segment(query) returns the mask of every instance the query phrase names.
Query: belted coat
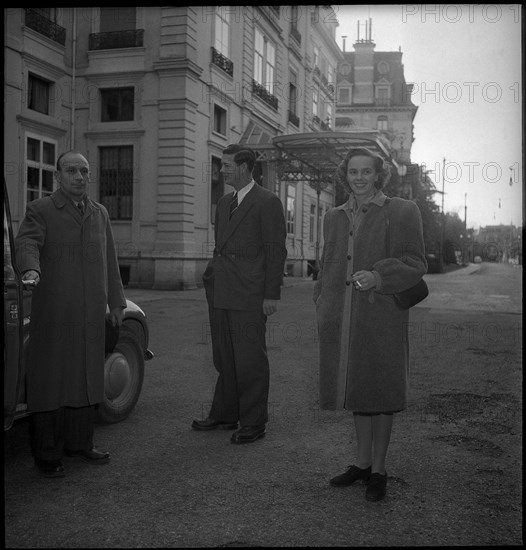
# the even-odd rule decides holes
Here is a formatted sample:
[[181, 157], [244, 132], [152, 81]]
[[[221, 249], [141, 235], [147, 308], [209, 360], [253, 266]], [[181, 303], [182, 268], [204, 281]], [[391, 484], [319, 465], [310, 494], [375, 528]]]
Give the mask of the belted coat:
[[108, 212], [103, 205], [87, 199], [83, 217], [71, 200], [59, 189], [49, 196], [30, 202], [15, 241], [18, 266], [22, 272], [33, 269], [40, 273], [40, 281], [33, 291], [26, 379], [28, 408], [29, 412], [54, 410], [63, 406], [80, 407], [102, 402], [104, 398], [105, 324], [106, 308], [126, 307], [126, 304]]
[[[395, 303], [393, 294], [409, 288], [417, 283], [427, 271], [420, 211], [414, 202], [398, 198], [389, 199], [379, 190], [372, 201], [362, 206], [361, 221], [356, 225], [356, 217], [351, 214], [352, 194], [347, 203], [328, 211], [324, 219], [324, 243], [319, 276], [315, 284], [313, 297], [316, 305], [319, 343], [320, 407], [328, 410], [345, 409], [364, 413], [397, 412], [406, 408], [407, 402], [409, 359], [408, 338], [409, 310], [400, 309]], [[377, 288], [367, 291], [358, 291], [349, 279], [358, 270], [372, 270], [377, 280]]]

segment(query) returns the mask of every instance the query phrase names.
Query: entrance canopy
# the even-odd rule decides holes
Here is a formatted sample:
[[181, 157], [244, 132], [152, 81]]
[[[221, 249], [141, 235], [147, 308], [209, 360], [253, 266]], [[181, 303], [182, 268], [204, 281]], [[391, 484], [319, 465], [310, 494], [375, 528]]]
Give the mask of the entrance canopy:
[[316, 178], [332, 180], [339, 165], [344, 159], [349, 149], [357, 147], [364, 147], [378, 154], [395, 167], [398, 167], [396, 163], [385, 146], [374, 131], [364, 131], [336, 132], [329, 131], [325, 132], [313, 132], [293, 134], [273, 137], [271, 143], [255, 145], [260, 155], [257, 160], [277, 163], [279, 172], [283, 173], [301, 175], [311, 178]]

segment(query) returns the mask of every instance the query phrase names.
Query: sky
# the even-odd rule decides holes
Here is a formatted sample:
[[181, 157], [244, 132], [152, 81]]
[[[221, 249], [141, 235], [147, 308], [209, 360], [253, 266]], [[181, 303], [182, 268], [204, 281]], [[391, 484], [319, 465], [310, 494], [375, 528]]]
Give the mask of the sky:
[[[360, 38], [364, 38], [365, 20], [372, 19], [372, 40], [376, 44], [375, 51], [401, 51], [406, 83], [414, 83], [412, 101], [418, 108], [414, 121], [414, 140], [411, 153], [411, 162], [425, 165], [438, 191], [444, 190], [444, 211], [457, 213], [463, 221], [467, 205], [467, 228], [503, 224], [523, 225], [522, 145], [521, 8], [518, 4], [392, 4], [388, 5], [333, 5], [339, 24], [336, 33], [337, 44], [342, 47], [342, 35], [346, 36], [346, 51], [352, 51], [357, 38], [357, 20], [361, 22]], [[441, 207], [442, 196], [437, 194], [434, 201]]]

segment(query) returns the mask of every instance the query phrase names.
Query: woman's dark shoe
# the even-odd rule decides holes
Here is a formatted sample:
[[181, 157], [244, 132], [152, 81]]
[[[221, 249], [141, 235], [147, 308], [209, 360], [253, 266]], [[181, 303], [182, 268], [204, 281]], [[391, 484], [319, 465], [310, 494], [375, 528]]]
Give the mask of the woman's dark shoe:
[[366, 492], [366, 499], [369, 501], [378, 501], [383, 499], [386, 495], [387, 473], [383, 475], [378, 473], [371, 473], [370, 480]]
[[348, 486], [354, 483], [359, 480], [363, 480], [366, 485], [371, 474], [371, 467], [365, 468], [367, 469], [362, 469], [354, 465], [352, 465], [346, 472], [331, 479], [329, 483], [333, 486]]

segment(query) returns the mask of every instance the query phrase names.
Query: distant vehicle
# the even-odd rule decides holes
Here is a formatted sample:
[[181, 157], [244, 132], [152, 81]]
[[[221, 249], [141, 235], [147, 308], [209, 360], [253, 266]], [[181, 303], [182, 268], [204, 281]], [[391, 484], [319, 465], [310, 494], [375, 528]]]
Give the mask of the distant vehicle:
[[[31, 311], [31, 288], [22, 284], [21, 275], [16, 265], [14, 254], [14, 241], [6, 185], [4, 180], [4, 430], [8, 430], [12, 425], [14, 420], [28, 415], [26, 402], [25, 383], [26, 361]], [[145, 314], [138, 305], [128, 300], [123, 323], [118, 332], [118, 338], [106, 349], [105, 366], [105, 398], [98, 408], [98, 421], [112, 423], [124, 420], [134, 408], [138, 400], [143, 384], [145, 361], [153, 358], [153, 353], [148, 349], [149, 339], [149, 329]]]
[[481, 256], [478, 255], [474, 257], [474, 263], [481, 263], [482, 261], [482, 260]]

